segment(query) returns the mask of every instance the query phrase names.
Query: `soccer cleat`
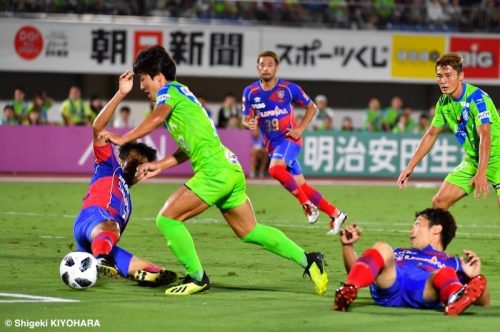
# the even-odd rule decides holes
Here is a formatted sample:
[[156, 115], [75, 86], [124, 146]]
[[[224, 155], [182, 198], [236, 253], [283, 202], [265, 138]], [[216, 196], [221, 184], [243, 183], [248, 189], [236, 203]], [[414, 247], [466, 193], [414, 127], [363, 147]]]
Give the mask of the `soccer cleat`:
[[314, 224], [318, 219], [319, 217], [319, 213], [318, 209], [314, 204], [310, 203], [306, 203], [302, 205], [304, 212], [307, 217], [308, 221], [310, 224]]
[[170, 285], [174, 283], [178, 280], [177, 275], [175, 272], [167, 270], [142, 269], [136, 271], [131, 279], [136, 281], [140, 286], [149, 286], [154, 287], [162, 285]]
[[351, 303], [357, 298], [358, 288], [353, 285], [349, 284], [344, 284], [336, 290], [335, 299], [333, 307], [334, 310], [345, 312], [347, 311]]
[[458, 315], [462, 313], [478, 299], [482, 296], [486, 288], [487, 283], [485, 276], [479, 275], [470, 280], [468, 284], [466, 284], [458, 291], [450, 296], [448, 303], [444, 310], [444, 315], [454, 316]]
[[98, 265], [98, 270], [99, 274], [109, 277], [114, 278], [118, 277], [118, 271], [116, 267], [112, 262], [112, 259], [107, 256], [102, 255], [98, 259], [97, 257]]
[[306, 253], [307, 260], [308, 264], [304, 272], [304, 276], [309, 275], [314, 284], [317, 295], [322, 295], [326, 293], [327, 289], [328, 281], [328, 276], [324, 268], [324, 260], [323, 262], [324, 255], [319, 252], [314, 252], [310, 253]]
[[169, 296], [176, 296], [189, 295], [206, 291], [210, 289], [210, 281], [205, 272], [202, 279], [200, 282], [192, 278], [191, 276], [187, 275], [179, 285], [171, 287], [166, 289], [165, 294]]
[[341, 211], [337, 217], [331, 217], [330, 224], [330, 229], [327, 233], [327, 235], [335, 235], [339, 233], [341, 227], [348, 217], [348, 215]]

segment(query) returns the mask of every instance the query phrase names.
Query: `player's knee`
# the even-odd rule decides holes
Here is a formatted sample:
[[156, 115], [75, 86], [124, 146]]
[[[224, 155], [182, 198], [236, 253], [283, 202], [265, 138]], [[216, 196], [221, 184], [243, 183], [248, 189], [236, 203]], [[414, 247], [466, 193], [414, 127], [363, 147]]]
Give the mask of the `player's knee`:
[[393, 249], [390, 245], [385, 242], [376, 242], [372, 248], [373, 249], [377, 250], [379, 253], [384, 259], [388, 257], [392, 257], [393, 255]]
[[445, 198], [438, 194], [436, 194], [432, 199], [432, 207], [435, 208], [447, 209], [449, 208], [449, 204]]
[[280, 170], [279, 172], [280, 166], [278, 165], [274, 166], [273, 166], [269, 168], [269, 175], [273, 177], [273, 178], [277, 178], [279, 176]]

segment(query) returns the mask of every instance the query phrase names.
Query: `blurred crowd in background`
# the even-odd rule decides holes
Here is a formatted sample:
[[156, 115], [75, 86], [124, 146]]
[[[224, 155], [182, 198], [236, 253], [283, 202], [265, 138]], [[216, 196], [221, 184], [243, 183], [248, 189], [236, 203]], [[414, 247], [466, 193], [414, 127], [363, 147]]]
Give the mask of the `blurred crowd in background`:
[[0, 10], [4, 15], [21, 16], [28, 13], [47, 14], [76, 14], [154, 16], [166, 19], [196, 21], [206, 22], [212, 20], [219, 22], [239, 24], [261, 24], [349, 29], [375, 29], [386, 30], [472, 32], [500, 32], [500, 0], [323, 0], [285, 0], [263, 1], [199, 0], [131, 0], [127, 1], [117, 0], [2, 0], [0, 4]]

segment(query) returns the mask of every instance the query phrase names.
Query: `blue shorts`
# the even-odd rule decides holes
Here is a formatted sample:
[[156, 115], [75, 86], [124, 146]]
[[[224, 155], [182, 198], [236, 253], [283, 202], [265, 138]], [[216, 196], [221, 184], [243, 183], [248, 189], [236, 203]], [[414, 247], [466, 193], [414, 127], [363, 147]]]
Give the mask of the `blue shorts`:
[[291, 141], [284, 140], [280, 145], [278, 145], [270, 155], [270, 159], [284, 160], [288, 171], [293, 175], [299, 175], [303, 173], [300, 164], [297, 159], [299, 155], [301, 150], [301, 146]]
[[413, 269], [409, 270], [396, 266], [396, 279], [392, 286], [385, 289], [381, 288], [374, 284], [370, 284], [370, 289], [371, 295], [376, 304], [389, 307], [405, 307], [429, 309], [436, 309], [442, 307], [439, 299], [432, 302], [426, 302], [423, 297], [425, 285], [432, 272], [419, 269]]

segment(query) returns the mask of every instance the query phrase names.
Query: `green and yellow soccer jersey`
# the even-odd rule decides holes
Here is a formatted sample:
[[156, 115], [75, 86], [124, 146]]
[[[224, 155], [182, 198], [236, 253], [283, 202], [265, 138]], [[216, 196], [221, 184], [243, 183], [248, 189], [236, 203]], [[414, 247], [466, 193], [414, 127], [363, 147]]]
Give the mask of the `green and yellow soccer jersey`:
[[165, 122], [166, 127], [180, 148], [190, 158], [194, 172], [198, 172], [204, 167], [218, 168], [230, 166], [232, 168], [241, 170], [241, 167], [237, 160], [236, 156], [222, 144], [212, 121], [208, 116], [206, 112], [189, 88], [175, 81], [171, 81], [158, 91], [156, 99], [156, 106], [164, 104], [171, 106], [172, 110]]
[[479, 137], [477, 127], [489, 123], [491, 130], [491, 150], [490, 155], [500, 155], [500, 119], [495, 106], [488, 94], [479, 88], [469, 84], [463, 83], [463, 92], [461, 97], [456, 100], [449, 95], [443, 94], [439, 99], [436, 105], [435, 115], [432, 121], [432, 125], [440, 128], [448, 125], [455, 135], [459, 142], [464, 148], [467, 155], [475, 159], [479, 157]]

